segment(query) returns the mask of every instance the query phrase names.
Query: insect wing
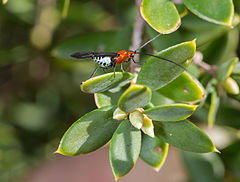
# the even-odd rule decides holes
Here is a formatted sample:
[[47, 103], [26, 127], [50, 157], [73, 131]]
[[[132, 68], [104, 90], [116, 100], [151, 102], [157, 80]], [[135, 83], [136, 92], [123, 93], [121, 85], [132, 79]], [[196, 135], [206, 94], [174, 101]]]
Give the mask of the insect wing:
[[76, 52], [70, 55], [72, 57], [80, 59], [91, 58], [92, 58], [94, 54], [92, 53], [94, 52], [88, 52], [82, 51], [80, 52]]
[[96, 57], [116, 57], [117, 55], [117, 53], [111, 52], [95, 52], [94, 55]]
[[90, 58], [97, 57], [104, 57], [108, 56], [109, 57], [113, 57], [117, 56], [117, 53], [111, 52], [90, 52], [82, 51], [80, 52], [76, 52], [70, 55], [72, 57], [80, 59]]

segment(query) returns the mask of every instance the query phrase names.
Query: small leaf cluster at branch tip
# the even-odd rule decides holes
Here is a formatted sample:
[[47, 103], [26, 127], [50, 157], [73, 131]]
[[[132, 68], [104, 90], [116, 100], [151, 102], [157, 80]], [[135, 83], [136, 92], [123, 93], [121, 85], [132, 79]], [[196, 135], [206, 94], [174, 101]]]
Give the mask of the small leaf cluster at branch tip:
[[119, 108], [118, 108], [114, 111], [113, 115], [113, 119], [119, 120], [123, 120], [128, 119], [127, 117], [129, 114], [129, 120], [130, 122], [135, 128], [140, 129], [146, 134], [152, 137], [154, 137], [154, 132], [153, 128], [154, 128], [152, 121], [147, 115], [142, 113], [144, 110], [143, 108], [139, 108], [132, 112], [128, 113], [123, 111]]
[[128, 115], [129, 114], [123, 111], [119, 108], [118, 108], [114, 111], [113, 115], [113, 119], [120, 120], [124, 120]]

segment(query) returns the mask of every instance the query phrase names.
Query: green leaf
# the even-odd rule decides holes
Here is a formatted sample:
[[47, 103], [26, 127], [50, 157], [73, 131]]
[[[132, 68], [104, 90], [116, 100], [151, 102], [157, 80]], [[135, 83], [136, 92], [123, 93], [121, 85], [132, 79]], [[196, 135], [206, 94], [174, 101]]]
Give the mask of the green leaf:
[[62, 11], [62, 18], [66, 18], [68, 13], [70, 2], [70, 0], [64, 0], [64, 3]]
[[212, 127], [215, 122], [217, 114], [218, 109], [219, 107], [220, 101], [220, 97], [218, 95], [216, 90], [213, 90], [211, 93], [211, 102], [209, 111], [208, 116], [208, 126], [211, 127]]
[[[142, 67], [139, 73], [137, 80], [137, 84], [141, 84], [149, 87], [154, 90], [155, 90], [159, 89], [178, 77], [184, 70], [184, 69], [174, 64], [154, 57], [150, 57]], [[154, 55], [159, 56], [168, 59], [177, 63], [186, 68], [190, 64], [193, 57], [195, 53], [196, 47], [195, 40], [187, 42], [185, 42], [174, 46], [164, 50]]]
[[150, 88], [140, 85], [131, 85], [122, 95], [119, 100], [118, 105], [119, 108], [123, 111], [127, 112], [131, 112], [137, 109], [137, 108], [141, 108], [145, 106], [150, 102], [152, 93]]
[[114, 174], [116, 180], [125, 175], [132, 169], [136, 162], [140, 152], [141, 144], [141, 131], [132, 126], [128, 120], [125, 120], [121, 122], [121, 123], [114, 134], [111, 141], [110, 146], [109, 155], [111, 167]]
[[119, 124], [119, 122], [113, 119], [113, 113], [116, 107], [111, 106], [107, 106], [93, 111], [85, 115], [75, 122], [66, 132], [61, 140], [60, 144], [56, 153], [59, 153], [65, 155], [73, 156], [81, 154], [85, 154], [96, 150], [105, 144], [110, 140], [112, 136]]
[[202, 85], [197, 80], [187, 73], [185, 72], [183, 72], [180, 76], [170, 83], [156, 92], [158, 92], [167, 97], [177, 102], [196, 102], [201, 100], [206, 96], [205, 91]]
[[158, 138], [156, 137], [152, 138], [145, 134], [143, 134], [142, 137], [142, 142], [140, 156], [143, 161], [144, 161], [156, 170], [159, 171], [159, 170], [164, 163], [166, 159], [168, 151], [168, 144], [162, 141]]
[[147, 115], [143, 115], [144, 117], [143, 124], [141, 128], [142, 132], [153, 138], [154, 136], [155, 138], [154, 131], [154, 126], [152, 121]]
[[230, 27], [224, 26], [225, 25], [214, 24], [204, 20], [193, 14], [188, 14], [190, 15], [186, 16], [183, 18], [181, 27], [182, 27], [187, 30], [194, 32], [211, 31], [222, 30], [226, 31], [230, 30]]
[[86, 93], [92, 93], [103, 92], [107, 90], [112, 89], [116, 87], [123, 86], [130, 82], [129, 81], [133, 79], [134, 77], [135, 76], [130, 73], [126, 72], [116, 72], [115, 75], [115, 79], [114, 77], [114, 73], [110, 73], [94, 77], [86, 81], [81, 84], [81, 90]]
[[218, 71], [218, 80], [221, 82], [225, 81], [231, 74], [234, 68], [234, 67], [238, 60], [238, 58], [234, 58], [230, 60], [221, 65]]
[[197, 107], [196, 105], [178, 104], [172, 104], [168, 105], [164, 105], [153, 107], [149, 109], [143, 111], [143, 113], [149, 116], [152, 120], [159, 121], [176, 121], [183, 120], [189, 117], [190, 117]]
[[176, 103], [174, 101], [169, 99], [158, 92], [157, 91], [153, 91], [152, 94], [152, 96], [151, 103], [155, 106], [170, 104]]
[[143, 0], [141, 6], [140, 10], [142, 16], [149, 25], [157, 31], [164, 34], [170, 33], [174, 31], [180, 26], [181, 20], [177, 10], [175, 6], [171, 1], [167, 0], [150, 0], [152, 1], [147, 0]]
[[234, 74], [240, 75], [240, 62], [237, 62], [235, 65], [235, 66], [232, 72]]
[[130, 113], [129, 116], [129, 120], [130, 122], [135, 128], [140, 129], [141, 129], [144, 121], [144, 117], [142, 113], [143, 112], [141, 112], [138, 110], [135, 111]]
[[175, 4], [175, 5], [180, 16], [182, 18], [188, 14], [188, 11], [183, 4]]
[[129, 86], [129, 84], [126, 85], [122, 87], [118, 89], [120, 90], [111, 89], [104, 92], [96, 93], [94, 95], [95, 103], [99, 109], [100, 108], [106, 106], [113, 105], [117, 105], [118, 103], [119, 98], [120, 98], [123, 93]]
[[154, 122], [154, 132], [156, 137], [158, 137], [165, 142], [166, 142], [178, 148], [188, 151], [200, 153], [212, 152], [217, 151], [209, 137], [196, 126], [194, 124], [187, 120], [181, 120], [183, 121], [175, 122], [162, 122], [158, 121]]
[[195, 78], [197, 78], [198, 79], [200, 75], [200, 70], [196, 64], [192, 64], [188, 67], [187, 72], [188, 73]]
[[123, 111], [118, 108], [114, 111], [113, 115], [113, 119], [119, 120], [123, 120], [126, 119], [126, 118], [128, 115], [129, 114]]
[[234, 11], [232, 0], [203, 0], [199, 1], [193, 0], [183, 0], [184, 3], [187, 8], [195, 14], [201, 18], [210, 22], [223, 25], [232, 26], [232, 22]]
[[[225, 32], [224, 34], [219, 37], [215, 37], [218, 38], [212, 42], [209, 42], [209, 45], [205, 46], [205, 50], [201, 50], [203, 54], [205, 62], [207, 62], [211, 64], [217, 64], [225, 62], [235, 57], [238, 46], [239, 38], [239, 32], [237, 28], [235, 28]], [[217, 36], [217, 32], [214, 30], [211, 31], [216, 33]]]

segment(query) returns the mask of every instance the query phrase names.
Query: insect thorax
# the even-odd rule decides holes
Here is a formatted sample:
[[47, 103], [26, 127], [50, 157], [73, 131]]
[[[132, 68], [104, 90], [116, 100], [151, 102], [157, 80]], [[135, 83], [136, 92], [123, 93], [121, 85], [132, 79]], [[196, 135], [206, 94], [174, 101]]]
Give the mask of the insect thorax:
[[114, 58], [109, 56], [94, 56], [92, 59], [102, 67], [105, 68], [113, 66], [114, 60]]

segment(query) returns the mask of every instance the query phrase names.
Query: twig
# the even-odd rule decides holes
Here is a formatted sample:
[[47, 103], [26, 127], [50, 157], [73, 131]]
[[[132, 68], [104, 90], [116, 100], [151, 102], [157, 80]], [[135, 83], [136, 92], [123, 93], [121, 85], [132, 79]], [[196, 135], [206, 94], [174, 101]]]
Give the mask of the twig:
[[[144, 25], [144, 21], [141, 16], [139, 10], [140, 5], [141, 7], [141, 0], [136, 0], [137, 9], [136, 16], [136, 20], [133, 27], [132, 42], [132, 46], [131, 44], [130, 50], [135, 50], [141, 46], [142, 38], [141, 38], [143, 31]], [[132, 62], [130, 64], [130, 72], [134, 74], [136, 79], [138, 73], [140, 69], [139, 65]], [[135, 57], [134, 57], [136, 62], [139, 62], [139, 55], [135, 55]]]
[[216, 78], [217, 76], [217, 72], [216, 72], [218, 68], [217, 66], [212, 66], [204, 62], [203, 61], [203, 57], [201, 52], [197, 51], [196, 52], [193, 59], [193, 63], [195, 64], [205, 72], [211, 75]]

